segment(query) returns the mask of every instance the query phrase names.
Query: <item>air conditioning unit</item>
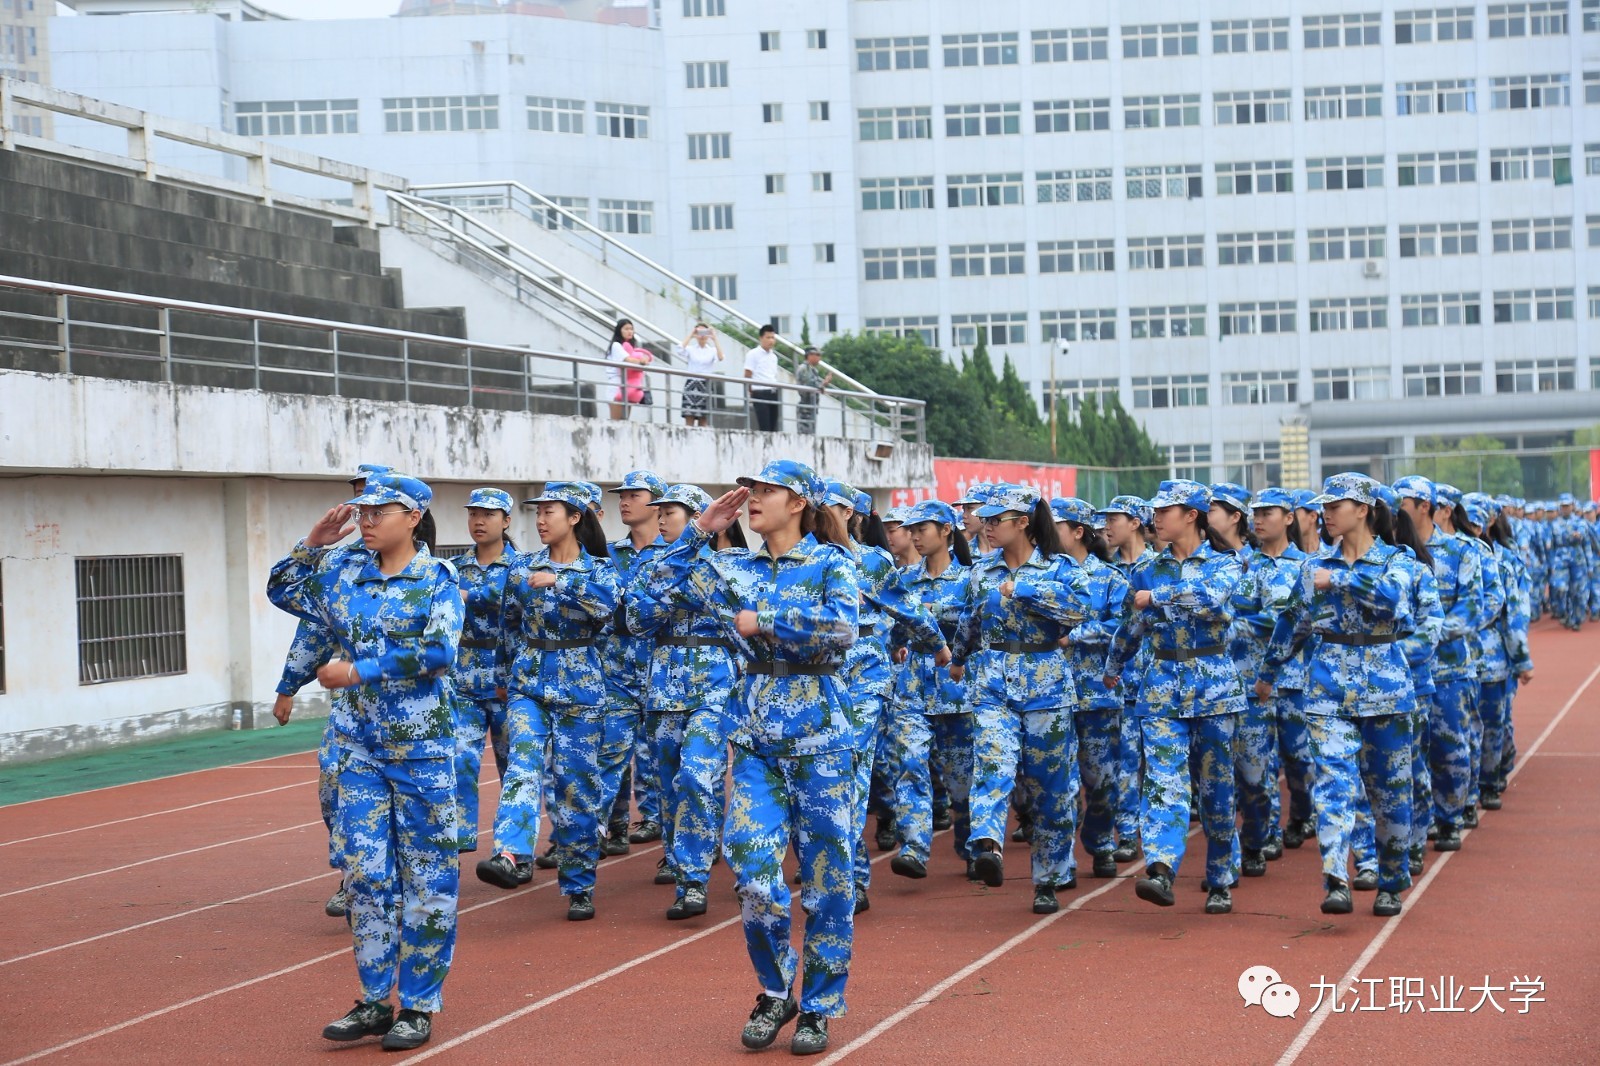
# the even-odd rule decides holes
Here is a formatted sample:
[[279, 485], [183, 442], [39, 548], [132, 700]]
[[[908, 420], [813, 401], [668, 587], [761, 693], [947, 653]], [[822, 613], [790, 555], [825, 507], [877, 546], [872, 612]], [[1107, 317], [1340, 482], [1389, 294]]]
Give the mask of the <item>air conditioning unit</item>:
[[1371, 279], [1377, 279], [1383, 276], [1381, 261], [1369, 260], [1363, 264], [1362, 274], [1364, 278]]

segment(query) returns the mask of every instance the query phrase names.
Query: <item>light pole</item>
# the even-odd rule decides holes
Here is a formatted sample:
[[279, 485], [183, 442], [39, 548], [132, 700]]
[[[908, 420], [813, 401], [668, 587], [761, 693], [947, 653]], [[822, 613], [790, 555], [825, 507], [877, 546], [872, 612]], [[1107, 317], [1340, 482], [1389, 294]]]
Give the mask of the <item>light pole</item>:
[[[1049, 393], [1050, 439], [1052, 461], [1057, 460], [1057, 409], [1059, 402], [1059, 396], [1057, 390], [1057, 347], [1052, 346], [1051, 353], [1050, 389]], [[1062, 357], [1067, 357], [1070, 353], [1070, 343], [1062, 338], [1059, 342], [1059, 352]]]

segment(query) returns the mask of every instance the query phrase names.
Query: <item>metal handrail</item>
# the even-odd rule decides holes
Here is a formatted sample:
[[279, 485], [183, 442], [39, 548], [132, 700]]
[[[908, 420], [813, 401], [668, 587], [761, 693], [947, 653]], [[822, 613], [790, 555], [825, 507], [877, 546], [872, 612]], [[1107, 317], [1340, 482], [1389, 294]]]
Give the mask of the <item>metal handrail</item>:
[[[21, 322], [57, 330], [54, 344], [0, 330], [0, 347], [54, 353], [57, 373], [75, 374], [74, 355], [161, 364], [163, 381], [172, 381], [174, 367], [204, 367], [249, 374], [259, 390], [263, 373], [333, 380], [337, 394], [340, 381], [403, 386], [408, 401], [413, 389], [465, 392], [470, 407], [479, 395], [501, 397], [520, 394], [522, 410], [531, 410], [534, 399], [552, 396], [575, 402], [608, 403], [601, 398], [584, 399], [577, 390], [581, 384], [594, 384], [596, 375], [608, 382], [620, 366], [606, 359], [506, 345], [480, 343], [458, 338], [188, 301], [144, 296], [0, 274], [0, 289], [44, 294], [56, 298], [56, 315], [0, 309], [0, 323]], [[870, 404], [871, 416], [858, 422], [842, 416], [841, 433], [870, 441], [925, 440], [925, 404], [910, 398], [871, 395], [854, 397]], [[144, 309], [158, 313], [157, 327], [107, 322], [73, 316], [73, 300]], [[173, 327], [173, 314], [210, 315], [251, 324], [247, 336], [198, 333]], [[711, 380], [735, 395], [752, 385], [748, 380], [653, 364], [645, 372], [672, 381]], [[280, 326], [329, 335], [328, 348], [262, 338], [262, 326]], [[305, 353], [329, 358], [329, 367], [276, 365], [262, 362], [263, 352]], [[113, 343], [85, 343], [84, 333], [118, 333], [146, 339], [150, 349], [117, 350]], [[825, 391], [782, 381], [760, 384], [797, 403], [806, 395], [823, 396]], [[399, 356], [361, 350], [349, 342], [356, 337], [398, 343]], [[533, 360], [549, 360], [568, 368], [559, 379], [548, 375], [537, 380]], [[516, 356], [518, 370], [483, 365], [476, 355]], [[415, 345], [426, 351], [452, 351], [464, 355], [464, 362], [449, 362], [413, 354]], [[250, 346], [249, 361], [217, 358], [227, 345]], [[459, 386], [416, 371], [464, 372], [465, 384]], [[203, 342], [207, 355], [187, 355], [173, 340]], [[569, 379], [574, 393], [549, 392], [539, 382]], [[364, 363], [397, 368], [398, 377], [359, 370]], [[483, 383], [483, 379], [517, 377], [509, 388]], [[745, 403], [747, 423], [756, 403]]]

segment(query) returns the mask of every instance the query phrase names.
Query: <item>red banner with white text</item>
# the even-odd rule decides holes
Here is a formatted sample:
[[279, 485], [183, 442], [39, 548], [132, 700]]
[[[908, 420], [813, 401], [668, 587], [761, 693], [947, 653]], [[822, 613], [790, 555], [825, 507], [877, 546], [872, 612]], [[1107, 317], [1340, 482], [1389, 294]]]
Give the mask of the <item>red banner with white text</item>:
[[1589, 500], [1600, 500], [1600, 449], [1590, 450], [1590, 481]]
[[1033, 464], [1000, 461], [935, 458], [934, 465], [937, 486], [894, 490], [891, 495], [891, 506], [907, 505], [932, 497], [951, 502], [963, 496], [971, 484], [1003, 482], [1025, 484], [1038, 489], [1045, 498], [1076, 495], [1077, 468], [1071, 465]]

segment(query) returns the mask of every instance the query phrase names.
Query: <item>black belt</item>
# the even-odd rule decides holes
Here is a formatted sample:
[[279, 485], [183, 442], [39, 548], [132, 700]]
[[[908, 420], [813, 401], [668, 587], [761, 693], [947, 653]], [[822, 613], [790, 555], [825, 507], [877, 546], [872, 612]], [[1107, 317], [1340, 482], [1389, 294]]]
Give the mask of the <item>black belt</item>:
[[1016, 654], [1049, 652], [1059, 650], [1059, 645], [1054, 642], [999, 641], [986, 643], [985, 647], [989, 650], [997, 650], [1007, 653]]
[[857, 636], [871, 636], [878, 628], [874, 625], [857, 625]]
[[715, 647], [730, 651], [734, 650], [732, 643], [726, 639], [693, 636], [683, 637], [664, 637], [656, 639], [656, 646], [661, 647], [679, 647], [688, 648]]
[[594, 643], [593, 638], [585, 638], [571, 640], [531, 639], [527, 642], [529, 647], [537, 650], [548, 651], [565, 650], [592, 647]]
[[1403, 638], [1398, 634], [1366, 634], [1354, 635], [1334, 633], [1318, 633], [1320, 638], [1330, 643], [1351, 646], [1371, 646], [1391, 644]]
[[837, 673], [839, 664], [812, 664], [783, 661], [760, 661], [746, 663], [746, 670], [751, 673], [779, 677], [796, 675], [827, 676]]
[[468, 638], [462, 637], [459, 642], [459, 647], [481, 650], [492, 650], [498, 646], [497, 642], [491, 639], [484, 639]]
[[1226, 649], [1224, 645], [1215, 645], [1191, 649], [1155, 649], [1152, 653], [1157, 660], [1171, 662], [1180, 662], [1189, 661], [1203, 657], [1225, 653]]

